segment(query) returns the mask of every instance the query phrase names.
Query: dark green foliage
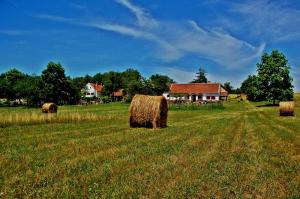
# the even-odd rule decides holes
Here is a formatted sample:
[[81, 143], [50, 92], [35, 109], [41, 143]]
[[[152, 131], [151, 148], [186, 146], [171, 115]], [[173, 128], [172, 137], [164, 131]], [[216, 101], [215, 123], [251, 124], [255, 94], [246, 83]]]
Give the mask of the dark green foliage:
[[284, 101], [293, 99], [293, 90], [292, 79], [289, 72], [290, 68], [287, 60], [283, 53], [276, 50], [269, 55], [265, 52], [261, 59], [261, 62], [257, 64], [258, 76], [260, 84], [260, 87], [265, 96], [267, 100], [272, 101], [274, 104], [276, 100]]
[[233, 87], [232, 87], [230, 82], [225, 82], [223, 86], [224, 86], [225, 90], [229, 92], [230, 93], [232, 93], [233, 89], [234, 91]]
[[168, 76], [156, 74], [154, 75], [152, 75], [149, 79], [151, 83], [153, 90], [154, 94], [157, 95], [161, 95], [165, 92], [169, 91], [169, 87], [171, 83], [174, 83], [174, 80], [168, 77]]
[[43, 88], [44, 86], [43, 91], [42, 96], [43, 94], [43, 99], [46, 101], [52, 102], [60, 104], [68, 102], [68, 98], [70, 95], [69, 91], [70, 89], [70, 83], [66, 78], [64, 69], [61, 65], [60, 63], [49, 62], [46, 69], [42, 72]]
[[195, 79], [190, 83], [207, 83], [208, 81], [206, 75], [207, 73], [203, 68], [199, 68], [199, 70], [196, 74], [196, 79]]
[[[83, 97], [83, 91], [87, 83], [96, 83], [104, 85], [101, 98], [103, 102], [109, 102], [114, 101], [114, 93], [120, 89], [123, 89], [123, 93], [126, 101], [130, 102], [133, 96], [136, 94], [161, 95], [163, 92], [168, 91], [170, 83], [175, 82], [167, 76], [161, 75], [152, 75], [149, 79], [143, 78], [139, 71], [130, 68], [123, 72], [119, 72], [111, 71], [103, 73], [98, 73], [93, 76], [87, 75], [83, 77], [76, 77], [74, 78], [66, 77], [64, 69], [60, 63], [49, 62], [45, 70], [43, 71], [41, 76], [29, 75], [23, 73], [15, 69], [9, 71], [0, 75], [0, 98], [8, 99], [8, 102], [13, 102], [17, 101], [19, 103], [26, 101], [27, 105], [40, 105], [45, 102], [52, 102], [60, 104], [77, 104]], [[87, 98], [87, 101], [96, 99]]]
[[253, 101], [260, 101], [265, 100], [265, 97], [262, 90], [260, 89], [260, 85], [258, 77], [254, 75], [249, 75], [247, 79], [242, 83], [241, 87], [241, 91], [247, 95], [248, 100]]
[[274, 50], [270, 55], [265, 52], [261, 58], [261, 60], [257, 65], [257, 72], [258, 72], [257, 76], [253, 75], [248, 77], [242, 84], [241, 89], [244, 93], [248, 95], [248, 99], [252, 101], [258, 101], [267, 100], [273, 102], [274, 105], [277, 100], [282, 101], [287, 101], [293, 99], [293, 90], [292, 79], [290, 75], [290, 66], [288, 65], [288, 61], [283, 53], [279, 52], [280, 51]]
[[113, 101], [114, 96], [113, 95], [114, 91], [115, 92], [122, 88], [122, 84], [121, 73], [116, 72], [112, 71], [103, 74], [103, 78], [104, 90], [102, 92], [103, 95], [106, 96], [110, 96]]

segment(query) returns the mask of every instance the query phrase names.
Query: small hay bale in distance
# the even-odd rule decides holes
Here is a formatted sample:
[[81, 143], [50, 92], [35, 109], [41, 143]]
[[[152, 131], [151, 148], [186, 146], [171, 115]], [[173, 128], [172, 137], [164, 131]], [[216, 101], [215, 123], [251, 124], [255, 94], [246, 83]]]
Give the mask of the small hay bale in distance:
[[130, 127], [136, 127], [157, 128], [165, 128], [167, 125], [168, 107], [167, 100], [162, 96], [152, 96], [142, 95], [136, 94], [132, 100], [129, 110], [130, 117], [129, 119]]
[[57, 113], [57, 109], [58, 109], [57, 105], [54, 103], [47, 103], [43, 104], [42, 108], [42, 112], [45, 113]]
[[280, 116], [294, 116], [294, 111], [295, 105], [293, 101], [289, 101], [285, 102], [280, 102], [279, 105]]

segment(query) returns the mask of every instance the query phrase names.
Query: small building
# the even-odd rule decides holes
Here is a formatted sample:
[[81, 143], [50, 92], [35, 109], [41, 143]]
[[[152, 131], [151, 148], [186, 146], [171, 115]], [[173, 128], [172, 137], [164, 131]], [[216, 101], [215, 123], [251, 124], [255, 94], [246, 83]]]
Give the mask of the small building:
[[219, 83], [189, 83], [187, 84], [171, 84], [170, 87], [170, 91], [166, 93], [163, 94], [167, 100], [174, 101], [188, 101], [193, 102], [210, 101], [214, 101], [227, 100], [228, 94], [228, 93], [223, 86]]
[[94, 83], [87, 83], [84, 90], [84, 96], [87, 98], [95, 98], [93, 97], [99, 98], [101, 95], [102, 89], [103, 91], [103, 86], [102, 84]]
[[123, 92], [124, 90], [123, 89], [119, 89], [119, 90], [113, 93], [114, 101], [122, 101], [123, 99], [124, 93]]

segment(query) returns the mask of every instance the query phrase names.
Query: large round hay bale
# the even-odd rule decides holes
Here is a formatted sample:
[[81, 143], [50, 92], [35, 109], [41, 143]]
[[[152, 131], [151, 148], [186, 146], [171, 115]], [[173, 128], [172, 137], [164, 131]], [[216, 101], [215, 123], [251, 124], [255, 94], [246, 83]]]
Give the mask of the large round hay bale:
[[294, 116], [294, 111], [295, 105], [293, 101], [290, 101], [286, 102], [280, 102], [279, 106], [280, 116]]
[[130, 117], [129, 121], [130, 123], [130, 127], [136, 127], [157, 128], [163, 128], [167, 126], [167, 119], [168, 109], [167, 100], [162, 96], [155, 96], [139, 95], [135, 95], [133, 99], [132, 100], [129, 110]]
[[42, 108], [42, 112], [45, 113], [56, 113], [58, 108], [56, 104], [54, 103], [46, 103], [44, 104], [43, 104]]

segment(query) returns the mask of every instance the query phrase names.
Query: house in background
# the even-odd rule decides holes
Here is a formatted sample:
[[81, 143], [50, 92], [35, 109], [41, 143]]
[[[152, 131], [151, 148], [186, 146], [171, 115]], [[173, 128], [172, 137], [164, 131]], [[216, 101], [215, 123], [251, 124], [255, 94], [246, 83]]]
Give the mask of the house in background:
[[122, 101], [123, 100], [124, 92], [123, 93], [124, 90], [123, 89], [119, 89], [119, 90], [113, 93], [114, 101]]
[[103, 91], [103, 86], [102, 84], [94, 83], [87, 83], [84, 90], [84, 96], [87, 98], [95, 98], [93, 97], [99, 98], [101, 95], [102, 89]]
[[167, 100], [174, 101], [178, 100], [194, 102], [203, 101], [214, 101], [227, 100], [228, 94], [228, 93], [220, 83], [190, 83], [186, 84], [171, 84], [170, 87], [170, 91], [168, 92], [163, 94]]

